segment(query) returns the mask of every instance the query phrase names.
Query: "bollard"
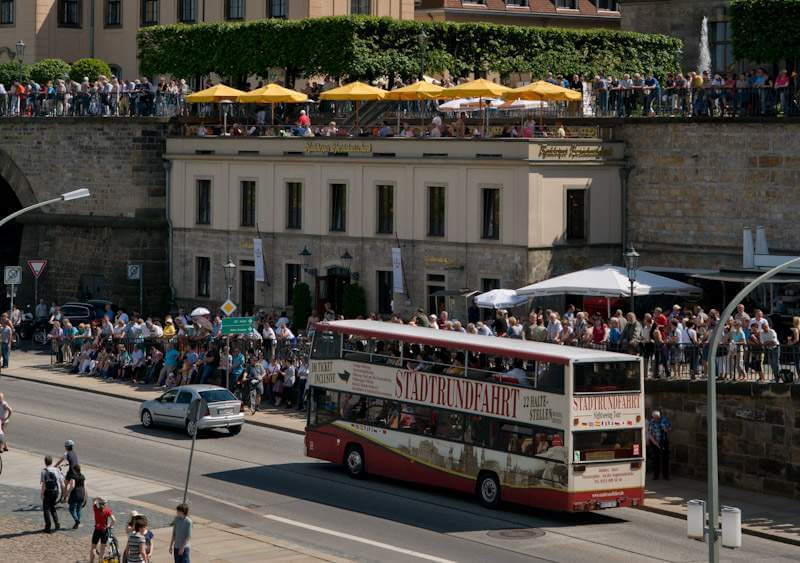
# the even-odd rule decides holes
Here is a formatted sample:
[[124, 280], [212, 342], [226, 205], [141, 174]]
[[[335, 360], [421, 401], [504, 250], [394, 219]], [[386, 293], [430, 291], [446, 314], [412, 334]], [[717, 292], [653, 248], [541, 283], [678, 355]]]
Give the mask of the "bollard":
[[687, 537], [696, 539], [703, 540], [705, 536], [706, 520], [706, 503], [702, 500], [690, 500], [687, 504]]
[[742, 544], [741, 517], [741, 510], [734, 507], [723, 506], [721, 510], [721, 539], [723, 547], [732, 548], [740, 548]]

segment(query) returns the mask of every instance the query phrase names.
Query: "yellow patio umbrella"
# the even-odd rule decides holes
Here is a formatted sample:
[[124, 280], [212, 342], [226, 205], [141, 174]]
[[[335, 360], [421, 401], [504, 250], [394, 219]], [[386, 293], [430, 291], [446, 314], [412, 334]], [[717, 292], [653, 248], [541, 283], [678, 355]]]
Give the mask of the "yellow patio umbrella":
[[[501, 96], [506, 100], [529, 100], [552, 101], [562, 101], [573, 102], [582, 100], [582, 93], [547, 82], [540, 80], [527, 85], [510, 90]], [[540, 108], [540, 123], [543, 124], [543, 117], [542, 108]]]
[[[238, 101], [238, 97], [246, 92], [241, 91], [220, 83], [208, 88], [186, 96], [185, 101], [189, 103], [230, 103]], [[227, 110], [223, 112], [223, 134], [227, 132]]]
[[[480, 99], [489, 98], [497, 98], [512, 89], [506, 86], [481, 78], [475, 80], [457, 85], [451, 88], [446, 89], [443, 93], [445, 97], [453, 99], [458, 98], [471, 98], [475, 97]], [[485, 130], [485, 134], [488, 134], [488, 114], [485, 107], [483, 107]]]
[[582, 93], [562, 87], [545, 81], [538, 81], [521, 87], [508, 90], [502, 94], [503, 99], [508, 100], [515, 100], [519, 99], [524, 100], [561, 101], [578, 101], [582, 100]]
[[211, 87], [186, 96], [185, 101], [191, 103], [218, 103], [224, 101], [238, 101], [238, 97], [246, 93], [223, 84], [217, 84]]
[[247, 93], [241, 94], [237, 100], [241, 103], [264, 104], [270, 104], [272, 111], [272, 124], [274, 127], [275, 121], [275, 104], [280, 103], [302, 103], [308, 100], [308, 95], [286, 88], [275, 83], [271, 83]]
[[[386, 95], [385, 99], [395, 101], [414, 101], [438, 99], [445, 99], [443, 92], [446, 90], [440, 86], [422, 80], [414, 83], [391, 91]], [[400, 113], [398, 108], [397, 117], [397, 126], [399, 134], [400, 122]]]
[[384, 99], [388, 92], [384, 90], [362, 82], [357, 81], [320, 93], [320, 100], [341, 101], [354, 101], [356, 104], [356, 128], [359, 128], [359, 102], [364, 101], [372, 101]]

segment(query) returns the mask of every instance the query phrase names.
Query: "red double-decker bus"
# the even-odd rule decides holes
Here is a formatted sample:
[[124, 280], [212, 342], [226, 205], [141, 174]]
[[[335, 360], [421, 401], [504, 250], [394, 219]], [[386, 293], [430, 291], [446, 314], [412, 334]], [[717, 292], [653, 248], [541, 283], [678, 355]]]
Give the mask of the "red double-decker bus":
[[644, 451], [643, 372], [640, 358], [623, 354], [379, 322], [354, 320], [320, 323], [316, 328], [310, 360], [310, 399], [305, 444], [307, 456], [342, 464], [354, 478], [369, 473], [472, 493], [485, 505], [493, 508], [504, 501], [554, 510], [581, 511], [641, 505], [644, 499]]

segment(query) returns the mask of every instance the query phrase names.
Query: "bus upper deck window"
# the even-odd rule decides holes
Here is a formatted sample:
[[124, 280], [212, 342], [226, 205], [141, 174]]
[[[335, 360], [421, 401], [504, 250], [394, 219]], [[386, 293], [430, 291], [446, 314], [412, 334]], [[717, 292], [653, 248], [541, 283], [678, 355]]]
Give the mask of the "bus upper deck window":
[[338, 359], [341, 351], [341, 335], [337, 333], [327, 332], [317, 332], [314, 337], [311, 355], [311, 359]]

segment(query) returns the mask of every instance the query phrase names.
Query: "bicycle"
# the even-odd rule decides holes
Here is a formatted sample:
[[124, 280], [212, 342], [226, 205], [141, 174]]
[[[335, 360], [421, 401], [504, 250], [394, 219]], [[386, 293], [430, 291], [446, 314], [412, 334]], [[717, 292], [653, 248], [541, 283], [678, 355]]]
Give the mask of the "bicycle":
[[104, 553], [100, 559], [100, 563], [121, 563], [121, 554], [119, 550], [119, 545], [117, 540], [113, 533], [113, 530], [110, 526], [107, 530], [107, 541]]

